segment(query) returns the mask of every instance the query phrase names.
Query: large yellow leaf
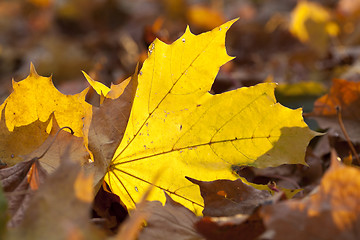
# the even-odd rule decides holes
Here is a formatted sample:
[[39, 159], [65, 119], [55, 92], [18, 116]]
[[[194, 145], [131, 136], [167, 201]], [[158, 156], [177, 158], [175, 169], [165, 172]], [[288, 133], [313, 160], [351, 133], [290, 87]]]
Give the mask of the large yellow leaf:
[[[219, 179], [236, 179], [231, 170], [231, 165], [250, 165], [258, 167], [275, 166], [286, 163], [304, 163], [304, 153], [309, 140], [316, 135], [303, 122], [301, 109], [291, 110], [275, 102], [274, 91], [275, 84], [260, 84], [254, 87], [243, 88], [217, 95], [211, 95], [209, 91], [221, 65], [232, 59], [225, 51], [225, 34], [234, 21], [231, 21], [209, 32], [195, 36], [187, 29], [184, 35], [170, 46], [156, 39], [149, 49], [149, 57], [144, 63], [138, 77], [138, 86], [128, 124], [122, 141], [115, 154], [106, 177], [111, 188], [129, 208], [133, 208], [149, 185], [156, 185], [150, 196], [150, 201], [155, 199], [165, 202], [163, 190], [167, 192], [172, 198], [199, 214], [203, 204], [198, 187], [185, 179], [185, 176], [204, 181]], [[160, 178], [152, 184], [154, 176], [160, 171]]]
[[48, 120], [50, 116], [53, 112], [60, 127], [68, 126], [72, 128], [75, 133], [74, 135], [81, 137], [83, 124], [82, 118], [89, 114], [91, 115], [91, 105], [85, 102], [85, 96], [88, 89], [86, 89], [81, 93], [73, 95], [65, 95], [58, 91], [53, 85], [51, 77], [42, 77], [37, 74], [33, 65], [31, 65], [29, 76], [24, 80], [17, 82], [13, 81], [13, 91], [10, 95], [0, 107], [0, 112], [5, 106], [6, 125], [10, 131], [13, 131], [14, 127], [25, 126], [38, 120], [44, 122]]

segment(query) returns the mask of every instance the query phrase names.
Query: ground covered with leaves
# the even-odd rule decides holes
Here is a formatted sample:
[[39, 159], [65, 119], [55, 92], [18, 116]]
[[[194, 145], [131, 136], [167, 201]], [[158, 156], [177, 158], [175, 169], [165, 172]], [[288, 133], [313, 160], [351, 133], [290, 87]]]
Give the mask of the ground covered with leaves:
[[287, 239], [360, 239], [360, 198], [359, 119], [358, 44], [359, 40], [360, 2], [347, 0], [331, 1], [127, 1], [72, 1], [26, 0], [0, 2], [0, 73], [1, 95], [0, 144], [0, 239]]

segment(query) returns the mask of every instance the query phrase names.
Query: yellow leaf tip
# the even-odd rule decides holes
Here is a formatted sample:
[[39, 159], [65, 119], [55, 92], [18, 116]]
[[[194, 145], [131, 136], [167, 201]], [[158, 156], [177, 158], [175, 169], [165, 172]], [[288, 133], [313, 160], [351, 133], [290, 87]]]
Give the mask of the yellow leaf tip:
[[88, 82], [93, 81], [94, 81], [85, 71], [81, 70], [82, 73]]
[[111, 89], [101, 83], [96, 81], [89, 76], [86, 72], [82, 71], [83, 74], [90, 85], [97, 93], [98, 94], [101, 96], [101, 95], [106, 96], [107, 94], [110, 90]]
[[30, 66], [30, 72], [29, 76], [32, 77], [39, 77], [39, 76], [37, 72], [33, 63], [31, 61]]
[[233, 19], [229, 21], [228, 21], [220, 26], [219, 28], [220, 28], [223, 29], [221, 28], [229, 29], [235, 22], [239, 20], [239, 18], [234, 18], [236, 19]]

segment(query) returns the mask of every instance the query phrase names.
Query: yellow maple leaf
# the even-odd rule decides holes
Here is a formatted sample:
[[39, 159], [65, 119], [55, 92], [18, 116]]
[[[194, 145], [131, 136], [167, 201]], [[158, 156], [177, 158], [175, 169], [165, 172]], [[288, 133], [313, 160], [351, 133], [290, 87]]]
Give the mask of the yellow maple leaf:
[[[133, 208], [149, 185], [155, 185], [154, 189], [148, 199], [165, 202], [164, 190], [174, 199], [199, 214], [202, 209], [203, 203], [198, 187], [187, 180], [185, 176], [204, 181], [219, 179], [233, 179], [237, 178], [231, 171], [232, 165], [249, 165], [259, 167], [266, 167], [289, 163], [303, 163], [307, 142], [317, 134], [308, 129], [302, 118], [302, 109], [292, 110], [277, 104], [274, 95], [275, 84], [267, 83], [247, 88], [243, 88], [217, 95], [213, 95], [209, 93], [220, 66], [233, 58], [226, 53], [225, 44], [226, 32], [235, 20], [233, 20], [209, 32], [194, 36], [188, 28], [182, 37], [169, 46], [157, 39], [149, 48], [149, 56], [138, 75], [138, 86], [127, 127], [123, 139], [114, 156], [105, 179], [113, 190], [129, 208]], [[154, 177], [160, 171], [160, 176], [156, 183], [152, 182]]]
[[53, 113], [60, 127], [68, 126], [74, 131], [74, 135], [79, 137], [83, 136], [82, 130], [83, 124], [82, 118], [91, 113], [91, 105], [84, 101], [88, 88], [78, 94], [72, 95], [65, 95], [58, 91], [53, 85], [51, 77], [42, 77], [37, 74], [33, 65], [31, 64], [29, 76], [24, 80], [17, 82], [13, 81], [13, 91], [0, 107], [1, 112], [5, 106], [6, 125], [10, 131], [13, 131], [14, 127], [24, 126], [32, 123], [38, 120], [44, 122], [48, 120], [50, 115]]

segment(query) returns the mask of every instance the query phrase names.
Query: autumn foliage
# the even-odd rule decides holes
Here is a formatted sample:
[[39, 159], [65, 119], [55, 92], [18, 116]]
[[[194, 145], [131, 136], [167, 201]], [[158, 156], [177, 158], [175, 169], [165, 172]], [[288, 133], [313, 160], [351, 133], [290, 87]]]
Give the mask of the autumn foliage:
[[[198, 6], [187, 10], [187, 18], [201, 28], [214, 28], [196, 35], [187, 27], [184, 34], [174, 41], [155, 39], [148, 47], [146, 59], [134, 69], [132, 76], [108, 87], [92, 75], [83, 72], [88, 87], [77, 94], [63, 94], [54, 86], [52, 77], [40, 76], [31, 62], [29, 74], [24, 80], [12, 80], [12, 91], [0, 106], [0, 158], [2, 166], [0, 170], [1, 189], [0, 194], [0, 239], [254, 239], [356, 239], [360, 237], [359, 196], [360, 179], [358, 149], [359, 139], [359, 83], [335, 78], [329, 92], [316, 100], [312, 111], [304, 115], [317, 121], [319, 132], [311, 130], [303, 119], [303, 108], [286, 108], [275, 97], [300, 95], [307, 90], [316, 94], [324, 89], [316, 83], [277, 86], [272, 76], [258, 84], [252, 84], [220, 93], [214, 93], [212, 87], [221, 67], [226, 71], [234, 57], [229, 56], [225, 43], [228, 32], [237, 19], [218, 25], [225, 18], [215, 10]], [[287, 31], [321, 57], [325, 56], [332, 38], [339, 35], [340, 27], [331, 12], [319, 4], [302, 1], [291, 11], [292, 20]], [[163, 19], [159, 19], [148, 31], [155, 35], [159, 33]], [[30, 1], [37, 6], [46, 7], [52, 4], [46, 1]], [[321, 29], [322, 38], [317, 40], [316, 29]], [[213, 21], [203, 21], [204, 16], [213, 16]], [[319, 131], [328, 130], [326, 135]]]

